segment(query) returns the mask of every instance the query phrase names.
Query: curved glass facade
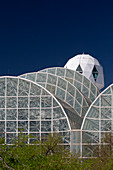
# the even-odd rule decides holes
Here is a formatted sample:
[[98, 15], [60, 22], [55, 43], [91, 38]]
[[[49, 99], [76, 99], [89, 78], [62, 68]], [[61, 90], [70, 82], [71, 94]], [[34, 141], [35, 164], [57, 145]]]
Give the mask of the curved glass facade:
[[[25, 75], [24, 75], [26, 79], [31, 79], [29, 78], [34, 77], [34, 81], [39, 84], [41, 85], [49, 91], [55, 96], [60, 99], [64, 101], [73, 108], [78, 115], [80, 115], [80, 117], [84, 117], [85, 114], [89, 106], [84, 96], [75, 86], [66, 80], [61, 77], [54, 75], [53, 75], [49, 73], [37, 72], [35, 73], [28, 73]], [[32, 80], [33, 82], [33, 79]]]
[[[97, 145], [97, 148], [102, 142], [103, 138], [105, 138], [106, 134], [111, 132], [112, 130], [113, 132], [113, 84], [112, 84], [100, 94], [97, 98], [92, 104], [89, 109], [84, 118], [83, 123], [81, 128], [82, 132], [81, 140], [82, 142], [81, 149], [82, 157], [96, 156], [93, 151]], [[93, 146], [92, 147], [90, 146], [89, 145], [89, 144]]]
[[28, 143], [29, 143], [33, 142], [30, 140], [39, 139], [43, 139], [43, 137], [50, 133], [58, 132], [64, 136], [64, 144], [66, 145], [70, 145], [70, 124], [67, 116], [64, 110], [61, 105], [53, 95], [44, 88], [41, 86], [31, 81], [25, 79], [14, 77], [1, 77], [0, 80], [0, 137], [4, 137], [6, 142], [8, 144], [12, 143], [12, 139], [16, 137], [20, 131], [27, 135], [31, 134], [34, 138], [35, 139], [28, 139]]
[[44, 72], [54, 74], [58, 76], [62, 77], [67, 80], [72, 84], [84, 94], [91, 102], [94, 101], [94, 100], [98, 95], [100, 93], [98, 88], [88, 79], [83, 75], [76, 71], [75, 71], [61, 67], [52, 67], [54, 68], [49, 68], [39, 71], [40, 72]]

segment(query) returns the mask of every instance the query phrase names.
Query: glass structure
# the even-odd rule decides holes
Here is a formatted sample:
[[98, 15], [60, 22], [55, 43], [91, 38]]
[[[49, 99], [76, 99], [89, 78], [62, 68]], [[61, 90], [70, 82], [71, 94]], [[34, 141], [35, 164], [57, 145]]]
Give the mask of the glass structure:
[[75, 86], [65, 79], [62, 78], [62, 77], [50, 74], [51, 73], [41, 72], [38, 72], [34, 73], [29, 73], [25, 75], [24, 75], [26, 79], [30, 79], [30, 77], [34, 77], [34, 81], [39, 84], [46, 88], [49, 91], [55, 96], [59, 99], [71, 106], [75, 111], [76, 113], [82, 117], [83, 117], [87, 110], [89, 105], [86, 100], [84, 96]]
[[[8, 144], [12, 143], [12, 139], [16, 137], [20, 131], [28, 135], [30, 134], [34, 136], [34, 138], [41, 139], [46, 135], [50, 133], [58, 132], [62, 134], [64, 137], [64, 144], [69, 146], [70, 142], [70, 124], [67, 115], [66, 115], [64, 110], [61, 105], [54, 96], [43, 87], [31, 81], [20, 78], [14, 77], [3, 77], [1, 78], [0, 79], [0, 137], [4, 137], [6, 142]], [[28, 143], [30, 143], [32, 139], [28, 139]]]
[[[96, 156], [94, 152], [93, 154], [93, 151], [96, 146], [98, 147], [102, 142], [103, 138], [105, 138], [106, 134], [111, 133], [109, 132], [113, 131], [113, 84], [112, 84], [100, 94], [97, 98], [91, 105], [89, 109], [84, 118], [81, 128], [82, 133], [81, 138], [81, 151], [82, 155], [80, 156], [85, 157]], [[91, 148], [89, 145], [90, 143], [92, 146]], [[86, 150], [87, 147], [87, 152]]]
[[51, 68], [48, 68], [37, 72], [21, 75], [21, 77], [29, 79], [33, 81], [36, 81], [37, 76], [35, 75], [39, 73], [41, 74], [42, 73], [47, 73], [47, 74], [49, 73], [55, 75], [56, 75], [65, 79], [75, 86], [86, 98], [87, 99], [88, 97], [88, 100], [90, 103], [97, 97], [99, 93], [99, 89], [89, 80], [83, 75], [76, 71], [71, 70], [61, 67], [55, 67]]
[[[73, 154], [77, 153], [79, 157], [84, 158], [92, 157], [96, 157], [94, 150], [101, 144], [103, 139], [107, 133], [113, 132], [113, 84], [100, 93], [100, 91], [94, 82], [89, 79], [83, 74], [86, 71], [81, 72], [80, 67], [76, 71], [61, 67], [52, 67], [54, 68], [49, 68], [36, 72], [28, 73], [21, 75], [17, 77], [9, 76], [0, 77], [0, 137], [4, 137], [6, 144], [12, 144], [14, 138], [16, 138], [20, 132], [27, 135], [32, 135], [33, 139], [29, 137], [27, 143], [32, 145], [32, 141], [37, 140], [42, 140], [49, 134], [58, 133], [62, 136], [63, 140], [62, 145], [65, 145]], [[98, 84], [97, 78], [101, 79], [98, 62], [95, 67], [96, 59], [92, 66], [92, 73], [93, 78]], [[102, 76], [102, 82], [100, 79], [100, 85], [103, 85], [103, 74]], [[88, 58], [87, 60], [88, 66], [85, 68], [89, 67]], [[81, 64], [77, 63], [76, 65], [78, 66]], [[93, 59], [90, 56], [92, 63]]]

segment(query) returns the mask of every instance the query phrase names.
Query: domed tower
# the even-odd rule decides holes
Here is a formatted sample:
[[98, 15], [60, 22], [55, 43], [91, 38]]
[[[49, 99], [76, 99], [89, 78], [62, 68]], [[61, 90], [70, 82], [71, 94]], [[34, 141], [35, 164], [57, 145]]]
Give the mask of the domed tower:
[[69, 60], [64, 67], [72, 70], [77, 71], [85, 76], [90, 80], [100, 89], [102, 89], [104, 86], [104, 79], [103, 68], [98, 61], [98, 60], [88, 54], [79, 54], [81, 55], [77, 55], [70, 59]]

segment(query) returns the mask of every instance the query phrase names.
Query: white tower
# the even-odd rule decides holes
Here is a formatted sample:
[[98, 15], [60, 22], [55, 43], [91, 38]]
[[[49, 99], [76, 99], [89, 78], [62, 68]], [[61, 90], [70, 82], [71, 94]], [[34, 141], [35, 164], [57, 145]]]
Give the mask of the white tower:
[[103, 68], [98, 61], [98, 60], [88, 54], [79, 54], [81, 55], [77, 55], [70, 59], [69, 60], [64, 67], [72, 70], [77, 71], [84, 75], [85, 76], [90, 80], [100, 89], [102, 89], [104, 86], [104, 79]]

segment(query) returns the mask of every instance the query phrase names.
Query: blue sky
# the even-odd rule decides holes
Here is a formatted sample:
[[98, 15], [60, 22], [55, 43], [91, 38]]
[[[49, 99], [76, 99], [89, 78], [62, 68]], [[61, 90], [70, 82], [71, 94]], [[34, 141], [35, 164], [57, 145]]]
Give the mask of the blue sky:
[[0, 75], [19, 75], [25, 73], [39, 70], [44, 68], [56, 66], [64, 66], [68, 59], [74, 56], [81, 53], [87, 53], [98, 59], [104, 69], [105, 81], [105, 87], [106, 87], [113, 82], [113, 0], [72, 0], [47, 0], [25, 1], [0, 1]]

